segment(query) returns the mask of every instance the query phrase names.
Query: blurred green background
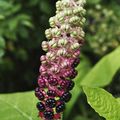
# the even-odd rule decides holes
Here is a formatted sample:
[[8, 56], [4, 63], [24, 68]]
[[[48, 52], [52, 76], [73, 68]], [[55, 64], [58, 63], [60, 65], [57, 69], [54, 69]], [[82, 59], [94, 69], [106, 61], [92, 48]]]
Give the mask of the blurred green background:
[[[50, 17], [55, 15], [55, 4], [56, 0], [0, 0], [0, 93], [7, 93], [25, 91], [33, 90], [37, 85], [37, 77], [39, 73], [40, 59], [39, 61], [40, 56], [44, 53], [41, 48], [41, 42], [46, 39], [44, 33], [45, 29], [49, 28], [49, 24], [48, 21]], [[120, 45], [120, 0], [87, 0], [87, 3], [85, 7], [87, 11], [86, 16], [86, 23], [84, 29], [86, 33], [85, 39], [85, 43], [82, 49], [82, 55], [88, 59], [92, 67], [102, 58], [107, 54], [111, 52]], [[69, 118], [69, 120], [71, 116], [78, 116], [81, 114], [90, 119], [84, 119], [87, 120], [101, 120], [104, 118], [99, 117], [86, 103], [85, 95], [80, 95], [81, 102], [79, 106], [82, 105], [81, 109], [78, 105], [79, 99], [75, 102], [74, 111]], [[120, 90], [119, 85], [120, 87], [120, 71], [118, 70], [115, 75], [111, 84], [105, 87], [109, 91], [115, 96], [119, 96]], [[73, 118], [70, 120], [74, 120]]]

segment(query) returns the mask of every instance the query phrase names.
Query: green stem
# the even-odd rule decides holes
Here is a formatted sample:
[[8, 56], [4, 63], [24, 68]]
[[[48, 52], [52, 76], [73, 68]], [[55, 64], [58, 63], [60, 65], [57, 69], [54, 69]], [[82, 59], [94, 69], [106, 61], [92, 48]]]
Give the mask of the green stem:
[[63, 120], [63, 112], [61, 115], [61, 119], [59, 120]]

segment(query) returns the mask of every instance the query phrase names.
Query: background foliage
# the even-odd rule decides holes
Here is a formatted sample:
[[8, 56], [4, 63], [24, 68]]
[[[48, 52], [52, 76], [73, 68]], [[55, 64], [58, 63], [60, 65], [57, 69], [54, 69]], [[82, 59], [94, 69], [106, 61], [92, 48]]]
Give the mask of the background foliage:
[[[31, 98], [34, 100], [30, 101], [28, 100], [32, 97], [34, 97], [33, 92], [13, 94], [4, 94], [3, 93], [17, 92], [33, 90], [37, 84], [38, 69], [40, 64], [39, 59], [40, 55], [45, 53], [41, 49], [40, 45], [42, 41], [46, 39], [44, 33], [45, 29], [49, 27], [48, 21], [49, 17], [55, 15], [55, 4], [56, 0], [7, 0], [0, 0], [0, 91], [3, 95], [0, 95], [0, 107], [5, 108], [4, 110], [0, 110], [0, 113], [6, 113], [4, 114], [0, 114], [0, 118], [3, 120], [13, 120], [14, 117], [17, 120], [21, 119], [21, 115], [24, 116], [25, 120], [37, 119], [36, 116], [37, 115], [35, 107], [36, 102], [36, 98]], [[65, 120], [69, 119], [74, 120], [99, 120], [104, 119], [97, 114], [88, 104], [85, 96], [82, 90], [81, 85], [88, 85], [94, 87], [91, 85], [102, 87], [113, 94], [116, 97], [120, 97], [120, 87], [119, 89], [120, 81], [120, 65], [119, 61], [120, 55], [120, 47], [119, 49], [120, 41], [120, 14], [119, 10], [120, 8], [120, 4], [119, 0], [87, 0], [87, 3], [85, 7], [87, 11], [86, 16], [87, 21], [84, 29], [86, 33], [85, 43], [82, 49], [81, 63], [78, 67], [79, 74], [75, 80], [76, 86], [72, 92], [74, 96], [70, 103], [67, 104], [67, 108], [64, 115]], [[13, 116], [10, 119], [6, 118], [5, 114], [9, 113], [10, 111]], [[25, 103], [30, 103], [33, 110], [29, 110], [29, 105]], [[14, 96], [16, 103], [12, 102]], [[28, 105], [28, 107], [23, 107], [24, 105]], [[24, 98], [25, 101], [21, 100]], [[8, 100], [5, 102], [6, 98]]]

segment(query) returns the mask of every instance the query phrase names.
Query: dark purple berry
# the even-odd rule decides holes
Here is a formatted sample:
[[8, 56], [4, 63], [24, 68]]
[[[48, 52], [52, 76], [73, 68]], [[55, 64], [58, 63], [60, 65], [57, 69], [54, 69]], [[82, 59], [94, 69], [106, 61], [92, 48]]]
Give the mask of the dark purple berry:
[[42, 102], [38, 102], [36, 106], [37, 106], [38, 110], [41, 112], [45, 110], [45, 107], [43, 103]]
[[53, 120], [54, 116], [54, 113], [51, 111], [45, 111], [44, 114], [45, 119], [49, 120]]
[[35, 93], [40, 91], [40, 88], [38, 86], [35, 90]]
[[44, 100], [44, 95], [40, 90], [39, 92], [35, 92], [36, 97], [40, 100]]
[[56, 106], [56, 112], [58, 113], [63, 112], [65, 108], [65, 105], [66, 104], [62, 103]]
[[74, 68], [71, 72], [70, 76], [68, 76], [72, 79], [74, 79], [77, 75], [78, 73]]
[[71, 98], [72, 96], [70, 92], [65, 92], [60, 98], [61, 101], [68, 102]]
[[62, 80], [60, 84], [61, 89], [62, 88], [66, 88], [66, 84], [67, 86], [66, 81], [67, 80]]
[[67, 89], [68, 91], [73, 89], [73, 88], [75, 84], [72, 80], [68, 80], [67, 83]]
[[57, 78], [55, 78], [51, 76], [50, 77], [48, 80], [48, 83], [53, 86], [55, 86], [59, 83], [58, 82]]
[[47, 107], [52, 108], [54, 108], [56, 105], [56, 100], [53, 98], [49, 98], [45, 101], [47, 102], [45, 103]]
[[56, 96], [56, 92], [52, 90], [48, 90], [47, 93], [48, 96], [55, 97]]
[[80, 62], [80, 58], [76, 58], [73, 63], [72, 66], [73, 67], [77, 67], [77, 66]]

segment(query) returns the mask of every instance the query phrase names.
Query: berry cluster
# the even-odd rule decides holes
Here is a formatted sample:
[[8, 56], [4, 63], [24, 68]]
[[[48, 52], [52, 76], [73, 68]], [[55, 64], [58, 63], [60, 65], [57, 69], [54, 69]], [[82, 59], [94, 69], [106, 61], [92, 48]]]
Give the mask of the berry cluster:
[[41, 56], [40, 60], [41, 60], [40, 72], [40, 76], [38, 78], [38, 85], [40, 86], [35, 89], [35, 93], [36, 97], [41, 101], [37, 103], [37, 107], [39, 111], [39, 115], [42, 119], [47, 120], [58, 120], [61, 118], [61, 114], [64, 110], [65, 108], [65, 104], [70, 100], [72, 96], [70, 92], [73, 88], [75, 83], [71, 80], [76, 77], [77, 73], [75, 69], [75, 67], [79, 64], [80, 60], [79, 56], [80, 54], [80, 48], [83, 42], [84, 33], [82, 29], [82, 26], [85, 21], [84, 17], [83, 16], [85, 12], [83, 8], [84, 2], [86, 1], [82, 0], [61, 0], [63, 1], [58, 1], [56, 4], [57, 11], [56, 12], [56, 16], [53, 17], [49, 20], [51, 28], [46, 30], [45, 34], [49, 41], [44, 41], [42, 42], [42, 46], [43, 50], [47, 52], [46, 55]]
[[65, 107], [65, 103], [66, 103], [71, 99], [71, 95], [70, 90], [72, 90], [74, 86], [74, 82], [72, 80], [63, 78], [64, 77], [60, 77], [59, 79], [54, 77], [51, 75], [47, 75], [47, 77], [45, 76], [40, 76], [38, 80], [39, 88], [38, 86], [35, 90], [35, 93], [36, 97], [42, 102], [38, 102], [37, 105], [37, 107], [39, 111], [39, 115], [46, 120], [60, 119], [60, 113], [64, 111]]

